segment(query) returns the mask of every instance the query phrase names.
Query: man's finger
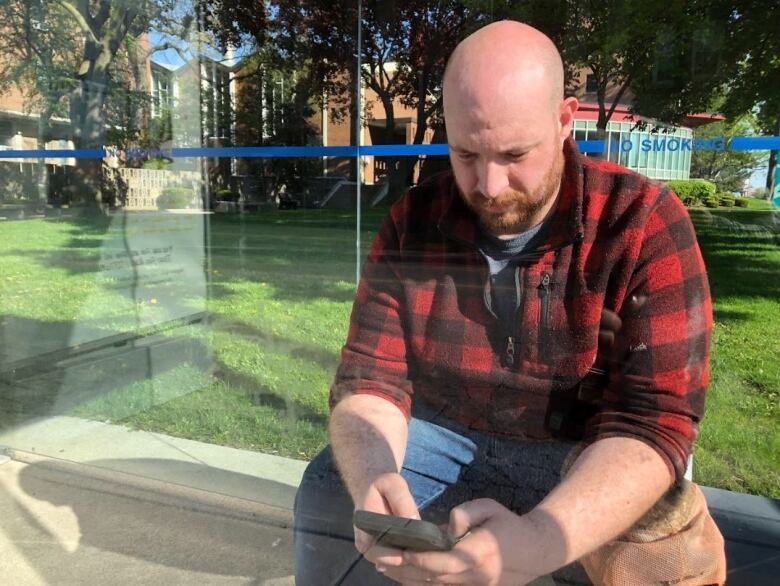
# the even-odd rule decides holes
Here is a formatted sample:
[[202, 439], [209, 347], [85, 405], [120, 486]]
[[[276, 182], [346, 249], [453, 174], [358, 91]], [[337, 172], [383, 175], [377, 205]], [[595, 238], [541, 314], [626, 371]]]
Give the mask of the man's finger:
[[429, 586], [438, 582], [434, 575], [426, 571], [410, 565], [406, 565], [399, 567], [382, 567], [381, 565], [376, 569], [382, 574], [404, 585], [421, 584], [425, 584]]
[[[485, 574], [477, 570], [471, 569], [464, 572], [457, 574], [438, 575], [431, 578], [432, 582], [428, 583], [438, 583], [450, 585], [459, 585], [463, 584], [467, 585], [485, 583]], [[504, 579], [506, 576], [502, 576]]]
[[600, 347], [605, 348], [610, 348], [614, 345], [615, 337], [615, 331], [603, 329], [599, 331], [598, 338], [598, 343]]
[[618, 314], [608, 309], [604, 308], [601, 313], [600, 325], [600, 329], [604, 330], [604, 329], [615, 332], [619, 331], [622, 326], [622, 321]]
[[449, 575], [454, 575], [471, 570], [476, 564], [476, 557], [457, 547], [448, 552], [433, 552], [415, 553], [407, 552], [404, 557], [405, 561], [415, 567], [425, 572], [430, 576]]
[[379, 564], [387, 566], [399, 566], [404, 563], [403, 556], [403, 551], [376, 543], [376, 539], [372, 539], [371, 543], [361, 552], [366, 559], [375, 564]]
[[639, 313], [638, 312], [648, 299], [646, 295], [632, 295], [628, 302], [625, 305], [622, 313], [626, 315]]
[[419, 520], [421, 518], [413, 497], [404, 478], [396, 473], [391, 475], [386, 475], [378, 479], [375, 486], [377, 490], [385, 500], [392, 514], [402, 517], [415, 519]]

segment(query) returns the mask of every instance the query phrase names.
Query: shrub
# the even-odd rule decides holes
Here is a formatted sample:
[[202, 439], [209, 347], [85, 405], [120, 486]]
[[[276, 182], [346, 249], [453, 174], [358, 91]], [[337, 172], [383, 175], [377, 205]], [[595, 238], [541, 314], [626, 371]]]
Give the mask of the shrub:
[[709, 197], [714, 197], [716, 194], [716, 187], [714, 183], [703, 179], [690, 179], [686, 180], [672, 180], [666, 184], [675, 192], [685, 205], [696, 205]]
[[178, 209], [188, 207], [192, 202], [194, 198], [194, 194], [193, 190], [188, 188], [177, 187], [175, 188], [165, 188], [157, 200], [158, 209]]
[[216, 201], [230, 201], [235, 202], [239, 200], [240, 194], [232, 191], [229, 189], [221, 189], [216, 192], [215, 197]]
[[147, 159], [143, 164], [143, 168], [153, 170], [168, 170], [173, 161], [170, 159], [158, 157]]
[[735, 199], [734, 195], [728, 192], [718, 192], [717, 196], [720, 206], [725, 207], [735, 207]]
[[715, 208], [719, 207], [720, 203], [718, 197], [714, 195], [705, 198], [702, 202], [705, 207], [711, 208]]
[[744, 197], [739, 198], [735, 199], [735, 205], [738, 207], [743, 208], [747, 208], [749, 205], [748, 199]]

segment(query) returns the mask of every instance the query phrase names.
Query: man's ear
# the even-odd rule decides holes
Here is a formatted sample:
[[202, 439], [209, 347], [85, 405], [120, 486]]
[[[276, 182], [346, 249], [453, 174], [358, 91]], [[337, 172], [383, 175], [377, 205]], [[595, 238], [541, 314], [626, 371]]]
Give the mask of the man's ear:
[[579, 101], [574, 97], [568, 97], [562, 101], [559, 107], [558, 119], [560, 130], [559, 137], [562, 143], [571, 135], [574, 121], [574, 116], [579, 107]]

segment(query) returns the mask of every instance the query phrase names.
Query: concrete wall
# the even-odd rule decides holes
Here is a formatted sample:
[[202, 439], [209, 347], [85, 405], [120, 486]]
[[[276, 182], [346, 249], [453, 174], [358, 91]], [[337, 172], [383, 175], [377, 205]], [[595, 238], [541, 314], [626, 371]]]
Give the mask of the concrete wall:
[[157, 199], [164, 189], [171, 187], [184, 187], [193, 188], [197, 195], [201, 182], [201, 173], [193, 171], [177, 171], [121, 168], [111, 171], [118, 175], [119, 179], [124, 185], [127, 190], [127, 203], [124, 209], [133, 210], [157, 210]]

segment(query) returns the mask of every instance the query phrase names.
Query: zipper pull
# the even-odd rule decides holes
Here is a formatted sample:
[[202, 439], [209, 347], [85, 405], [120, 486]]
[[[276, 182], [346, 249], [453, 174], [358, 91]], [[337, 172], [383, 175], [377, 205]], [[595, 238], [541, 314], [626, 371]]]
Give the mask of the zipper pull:
[[549, 273], [543, 273], [542, 279], [541, 282], [541, 287], [544, 289], [545, 293], [549, 293], [551, 278]]
[[513, 336], [508, 336], [506, 340], [505, 359], [508, 366], [512, 366], [515, 361], [515, 342]]

